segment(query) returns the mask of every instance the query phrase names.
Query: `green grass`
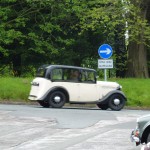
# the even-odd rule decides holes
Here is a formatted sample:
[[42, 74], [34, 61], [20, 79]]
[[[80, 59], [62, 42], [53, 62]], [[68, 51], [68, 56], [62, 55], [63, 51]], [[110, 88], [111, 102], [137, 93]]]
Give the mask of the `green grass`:
[[[114, 81], [119, 83], [123, 87], [122, 89], [125, 94], [126, 95], [128, 100], [127, 102], [127, 106], [133, 106], [146, 107], [150, 107], [150, 79], [134, 79], [129, 78], [125, 79], [121, 79], [117, 78], [118, 79], [109, 79], [109, 81]], [[28, 97], [30, 90], [31, 86], [30, 83], [32, 80], [32, 78], [23, 78], [1, 77], [0, 80], [0, 101], [9, 101], [22, 102], [26, 102], [28, 101]]]
[[125, 94], [126, 95], [128, 100], [127, 103], [128, 106], [135, 106], [146, 107], [150, 107], [150, 79], [141, 79], [131, 78], [128, 78], [124, 79], [112, 79], [112, 81], [116, 81], [117, 82], [121, 85], [122, 85], [123, 88], [122, 89]]
[[30, 89], [30, 83], [32, 79], [30, 78], [19, 78], [5, 77], [7, 78], [4, 77], [0, 78], [0, 100], [3, 101], [27, 101]]

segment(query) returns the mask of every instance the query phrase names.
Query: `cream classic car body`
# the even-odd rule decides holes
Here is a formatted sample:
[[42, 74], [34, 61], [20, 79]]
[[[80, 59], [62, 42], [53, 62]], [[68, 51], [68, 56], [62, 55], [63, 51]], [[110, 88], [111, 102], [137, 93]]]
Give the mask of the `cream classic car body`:
[[37, 101], [44, 107], [49, 107], [49, 106], [53, 107], [58, 108], [62, 107], [65, 103], [96, 103], [99, 108], [104, 109], [110, 108], [114, 110], [120, 110], [124, 107], [126, 99], [125, 94], [121, 91], [121, 87], [118, 83], [114, 82], [97, 81], [96, 78], [96, 72], [94, 69], [90, 69], [79, 67], [60, 65], [50, 65], [48, 66], [42, 66], [38, 69], [37, 76], [32, 82], [31, 85], [31, 90], [29, 96], [29, 100], [36, 101]]

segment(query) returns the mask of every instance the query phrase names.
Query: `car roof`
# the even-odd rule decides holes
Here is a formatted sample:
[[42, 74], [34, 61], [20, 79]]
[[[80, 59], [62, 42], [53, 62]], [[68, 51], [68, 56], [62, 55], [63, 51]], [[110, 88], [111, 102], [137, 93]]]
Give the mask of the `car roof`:
[[76, 66], [62, 65], [49, 65], [45, 68], [49, 69], [60, 68], [70, 68], [71, 69], [72, 68], [73, 69], [86, 70], [92, 71], [96, 72], [94, 69], [81, 67]]

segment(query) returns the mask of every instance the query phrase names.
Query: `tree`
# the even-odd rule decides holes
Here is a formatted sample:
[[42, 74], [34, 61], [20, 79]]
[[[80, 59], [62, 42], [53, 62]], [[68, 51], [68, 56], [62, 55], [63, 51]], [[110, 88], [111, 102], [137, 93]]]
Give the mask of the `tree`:
[[[86, 9], [86, 0], [84, 3], [80, 1], [76, 0], [73, 1], [73, 4], [66, 0], [47, 0], [43, 1], [39, 0], [12, 0], [4, 1], [4, 0], [0, 2], [2, 22], [0, 26], [2, 33], [0, 37], [0, 45], [1, 47], [0, 52], [2, 56], [3, 60], [7, 59], [7, 64], [12, 64], [13, 71], [16, 76], [20, 76], [25, 66], [32, 65], [39, 65], [44, 63], [48, 63], [67, 64], [81, 66], [85, 58], [97, 56], [97, 51], [92, 51], [98, 47], [99, 38], [99, 34], [90, 30], [81, 33], [81, 29], [80, 20], [82, 17], [81, 12]], [[94, 7], [92, 6], [89, 5], [89, 7]]]
[[[107, 37], [105, 37], [103, 42], [106, 42], [111, 44], [114, 48], [119, 46], [115, 46], [116, 41], [114, 41], [116, 31], [121, 25], [122, 29], [118, 31], [120, 31], [119, 36], [117, 39], [123, 39], [123, 37], [128, 30], [128, 34], [129, 38], [125, 40], [129, 43], [128, 48], [128, 53], [124, 51], [123, 54], [127, 53], [128, 60], [127, 71], [126, 75], [129, 77], [143, 77], [148, 78], [147, 56], [147, 53], [146, 46], [150, 45], [149, 43], [150, 35], [150, 27], [146, 19], [147, 13], [149, 12], [148, 10], [150, 1], [146, 0], [147, 1], [133, 0], [129, 0], [119, 1], [117, 0], [113, 1], [107, 0], [105, 1], [96, 1], [88, 3], [91, 7], [91, 9], [87, 9], [86, 11], [83, 11], [84, 16], [81, 21], [82, 25], [82, 28], [84, 31], [90, 29], [95, 32], [96, 31], [100, 31], [99, 34], [105, 36], [103, 35], [107, 35]], [[123, 53], [120, 51], [115, 51], [116, 57], [116, 66], [118, 66], [122, 60], [121, 65], [122, 63], [123, 73], [124, 73], [126, 61], [123, 63], [122, 58], [125, 60], [123, 56], [119, 61], [118, 60], [120, 56], [118, 54]], [[121, 50], [120, 47], [117, 49]], [[102, 31], [103, 33], [100, 32]]]
[[22, 67], [30, 64], [37, 64], [51, 62], [49, 63], [57, 62], [66, 44], [71, 42], [73, 38], [71, 39], [65, 37], [67, 34], [66, 30], [67, 30], [65, 19], [69, 16], [66, 17], [67, 11], [66, 6], [68, 9], [64, 0], [47, 0], [43, 1], [39, 0], [32, 1], [34, 0], [0, 0], [0, 12], [1, 22], [0, 27], [1, 31], [0, 42], [0, 54], [3, 60], [7, 59], [7, 64], [12, 64], [14, 75], [19, 76], [21, 75]]
[[116, 77], [123, 78], [125, 77], [127, 61], [127, 50], [125, 40], [125, 36], [120, 36], [120, 33], [122, 33], [122, 29], [126, 28], [125, 27], [125, 24], [121, 25], [122, 24], [118, 25], [118, 26], [115, 33], [115, 47], [114, 45], [116, 56]]
[[150, 27], [146, 19], [147, 19], [149, 11], [149, 9], [150, 1], [146, 0], [132, 0], [130, 5], [132, 5], [132, 10], [129, 10], [129, 17], [128, 22], [129, 28], [129, 38], [128, 57], [128, 65], [127, 76], [130, 77], [141, 77], [148, 78], [149, 76], [148, 71], [147, 50], [147, 46], [150, 46], [149, 39], [150, 41]]
[[[114, 52], [114, 57], [117, 77], [124, 77], [125, 73], [126, 65], [126, 57], [127, 57], [126, 53], [127, 53], [125, 45], [125, 35], [124, 35], [126, 31], [126, 20], [125, 16], [126, 10], [126, 4], [121, 1], [115, 0], [113, 1], [109, 0], [101, 1], [97, 0], [95, 1], [91, 1], [86, 5], [87, 9], [83, 9], [85, 10], [81, 12], [82, 17], [81, 18], [82, 33], [83, 32], [90, 30], [92, 30], [92, 32], [99, 34], [99, 46], [103, 43], [108, 43], [113, 46]], [[97, 48], [95, 49], [98, 49], [98, 45]]]
[[[25, 68], [32, 65], [37, 66], [45, 63], [66, 64], [80, 66], [82, 65], [87, 66], [96, 66], [98, 57], [97, 50], [100, 45], [104, 43], [109, 43], [114, 49], [114, 57], [116, 65], [116, 75], [119, 77], [124, 77], [126, 66], [126, 56], [128, 56], [128, 66], [127, 75], [131, 77], [148, 77], [147, 68], [146, 51], [145, 47], [148, 45], [150, 37], [150, 28], [146, 19], [150, 20], [148, 13], [148, 8], [141, 5], [144, 4], [149, 5], [148, 0], [142, 2], [144, 3], [138, 3], [139, 0], [128, 0], [100, 0], [88, 0], [44, 0], [45, 1], [37, 0], [0, 0], [0, 17], [1, 21], [0, 28], [1, 32], [0, 37], [0, 63], [5, 65], [11, 65], [14, 75], [19, 76], [24, 72]], [[125, 34], [128, 30], [130, 39], [126, 40], [129, 43], [129, 49], [127, 54], [125, 44]]]

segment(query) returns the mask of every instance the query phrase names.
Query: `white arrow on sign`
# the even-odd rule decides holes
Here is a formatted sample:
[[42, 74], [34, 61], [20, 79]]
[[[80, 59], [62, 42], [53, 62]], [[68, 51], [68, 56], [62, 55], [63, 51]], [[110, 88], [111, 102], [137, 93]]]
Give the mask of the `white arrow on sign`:
[[108, 48], [105, 49], [107, 50], [100, 50], [100, 53], [106, 53], [107, 55], [111, 53], [111, 50]]

